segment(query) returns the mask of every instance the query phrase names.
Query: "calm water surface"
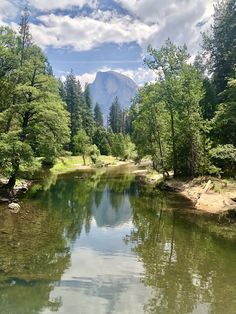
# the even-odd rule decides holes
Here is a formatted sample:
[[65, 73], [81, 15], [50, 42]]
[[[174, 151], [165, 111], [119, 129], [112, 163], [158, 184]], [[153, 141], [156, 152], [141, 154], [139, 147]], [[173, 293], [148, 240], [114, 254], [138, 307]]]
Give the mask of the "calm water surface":
[[62, 313], [66, 314], [89, 313], [125, 313], [129, 314], [148, 313], [172, 314], [203, 313], [230, 314], [236, 313], [236, 246], [234, 240], [224, 240], [223, 236], [216, 236], [216, 228], [225, 228], [212, 222], [202, 225], [197, 217], [190, 219], [187, 213], [192, 204], [176, 195], [149, 192], [145, 191], [131, 172], [125, 169], [103, 173], [75, 173], [35, 186], [22, 205], [22, 211], [18, 215], [11, 214], [2, 206], [0, 210], [0, 314]]

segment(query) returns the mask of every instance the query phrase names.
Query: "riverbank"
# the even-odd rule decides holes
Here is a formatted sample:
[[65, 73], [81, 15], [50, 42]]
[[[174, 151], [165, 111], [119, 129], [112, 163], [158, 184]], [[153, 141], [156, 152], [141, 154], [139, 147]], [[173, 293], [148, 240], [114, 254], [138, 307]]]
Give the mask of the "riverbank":
[[[80, 170], [92, 170], [104, 168], [104, 169], [122, 166], [129, 165], [133, 164], [133, 161], [121, 161], [117, 158], [112, 156], [107, 156], [101, 155], [95, 165], [88, 156], [85, 160], [85, 166], [82, 156], [71, 156], [61, 157], [56, 160], [55, 164], [49, 171], [51, 175], [55, 177], [55, 176], [68, 173], [73, 172]], [[13, 192], [8, 191], [5, 187], [8, 181], [6, 178], [0, 177], [0, 203], [8, 203], [12, 201], [18, 201], [18, 197], [19, 199], [34, 183], [39, 181], [41, 176], [42, 169], [40, 167], [36, 172], [32, 179], [18, 179], [14, 188]]]
[[138, 174], [143, 177], [144, 181], [148, 184], [151, 184], [158, 188], [179, 193], [192, 201], [195, 208], [200, 211], [212, 214], [221, 214], [226, 212], [235, 211], [235, 217], [236, 215], [236, 180], [230, 179], [220, 179], [208, 176], [191, 179], [175, 179], [171, 176], [168, 180], [163, 181], [162, 175], [154, 171], [144, 171]]
[[84, 166], [83, 158], [80, 156], [72, 156], [62, 157], [57, 159], [55, 165], [49, 171], [53, 174], [64, 174], [69, 172], [73, 172], [79, 170], [91, 170], [99, 168], [108, 167], [116, 167], [124, 165], [132, 164], [134, 162], [130, 161], [121, 161], [115, 157], [111, 156], [107, 156], [101, 155], [98, 160], [96, 164], [92, 163], [91, 159], [87, 157], [85, 161], [87, 162]]

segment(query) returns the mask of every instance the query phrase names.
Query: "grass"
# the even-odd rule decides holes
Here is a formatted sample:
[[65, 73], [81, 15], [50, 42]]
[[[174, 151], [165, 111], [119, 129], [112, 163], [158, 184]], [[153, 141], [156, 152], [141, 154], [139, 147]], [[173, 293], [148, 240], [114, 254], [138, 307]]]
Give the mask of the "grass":
[[[62, 157], [58, 158], [55, 164], [51, 170], [52, 174], [58, 174], [63, 173], [70, 172], [84, 168], [84, 164], [82, 156], [69, 156], [65, 157]], [[111, 156], [100, 156], [99, 159], [99, 164], [110, 164], [114, 165], [117, 163], [117, 159], [115, 157]], [[86, 157], [86, 166], [89, 167], [94, 167], [96, 166], [92, 164], [90, 157]]]

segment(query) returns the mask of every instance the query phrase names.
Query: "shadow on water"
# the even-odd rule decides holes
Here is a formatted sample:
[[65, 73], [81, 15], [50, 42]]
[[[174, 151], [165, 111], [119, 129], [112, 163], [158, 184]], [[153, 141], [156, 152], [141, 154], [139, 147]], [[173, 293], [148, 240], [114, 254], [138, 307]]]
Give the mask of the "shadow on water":
[[191, 213], [191, 202], [177, 195], [150, 191], [142, 187], [128, 168], [114, 170], [87, 172], [79, 172], [45, 180], [32, 188], [23, 202], [21, 212], [16, 215], [10, 214], [7, 209], [1, 208], [0, 215], [0, 313], [22, 314], [35, 313], [73, 313], [99, 313], [215, 313], [236, 313], [236, 271], [234, 266], [236, 258], [235, 237], [230, 241], [217, 234], [217, 230], [225, 227], [212, 220]]

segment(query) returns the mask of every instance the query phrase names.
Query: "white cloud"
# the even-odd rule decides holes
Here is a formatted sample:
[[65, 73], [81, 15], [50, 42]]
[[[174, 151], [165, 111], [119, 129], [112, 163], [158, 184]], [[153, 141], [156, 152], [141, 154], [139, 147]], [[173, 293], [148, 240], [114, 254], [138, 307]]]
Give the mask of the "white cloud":
[[[70, 46], [77, 51], [86, 51], [100, 46], [105, 43], [114, 43], [120, 45], [127, 43], [136, 42], [146, 51], [147, 44], [151, 44], [156, 47], [160, 47], [168, 37], [177, 44], [187, 44], [191, 53], [195, 53], [199, 49], [199, 45], [201, 38], [201, 31], [205, 30], [209, 25], [214, 10], [213, 3], [217, 0], [128, 0], [114, 0], [130, 13], [126, 15], [120, 15], [114, 10], [103, 11], [99, 9], [99, 0], [29, 0], [29, 3], [34, 7], [41, 10], [48, 11], [55, 9], [70, 9], [74, 6], [82, 7], [86, 5], [93, 9], [89, 16], [82, 15], [73, 17], [53, 14], [46, 14], [37, 17], [39, 23], [31, 24], [31, 29], [36, 43], [44, 48], [50, 46], [58, 48]], [[7, 17], [15, 13], [17, 5], [13, 6], [20, 0], [0, 0], [0, 21]]]
[[17, 13], [17, 9], [13, 2], [8, 0], [0, 0], [0, 25], [5, 25], [7, 20], [10, 19], [14, 19], [16, 17]]
[[73, 6], [84, 7], [85, 5], [91, 7], [91, 8], [95, 8], [97, 5], [97, 0], [29, 0], [30, 5], [40, 10], [43, 10], [47, 11], [55, 9], [67, 9], [73, 7]]
[[112, 13], [102, 15], [100, 12], [100, 20], [93, 17], [87, 16], [76, 17], [72, 18], [68, 16], [58, 16], [54, 14], [40, 16], [38, 18], [41, 24], [31, 24], [31, 30], [33, 37], [37, 44], [44, 48], [50, 46], [58, 48], [69, 46], [73, 47], [74, 50], [81, 51], [86, 51], [99, 46], [105, 43], [112, 43], [121, 44], [125, 43], [136, 42], [141, 45], [145, 41], [153, 34], [157, 31], [158, 27], [155, 25], [150, 26], [137, 20], [133, 20], [128, 16], [119, 16]]
[[94, 80], [96, 76], [96, 72], [92, 72], [94, 73], [84, 73], [81, 75], [76, 76], [76, 78], [80, 81], [82, 89], [84, 89], [86, 83], [92, 83]]
[[[143, 86], [145, 83], [150, 82], [154, 82], [156, 78], [156, 76], [154, 72], [148, 69], [141, 67], [140, 67], [136, 69], [128, 69], [116, 68], [102, 67], [97, 70], [97, 72], [100, 71], [104, 72], [107, 71], [111, 71], [111, 70], [122, 74], [127, 76], [134, 80], [138, 86]], [[77, 75], [76, 77], [80, 82], [83, 89], [85, 85], [87, 83], [92, 83], [94, 80], [96, 76], [96, 72], [91, 72], [87, 73], [83, 73], [82, 75]], [[60, 79], [65, 80], [65, 76], [62, 76]]]
[[[138, 18], [144, 23], [152, 26], [154, 22], [159, 25], [159, 29], [155, 33], [150, 36], [144, 45], [144, 49], [150, 42], [155, 46], [160, 46], [169, 36], [176, 44], [187, 44], [192, 52], [198, 49], [198, 45], [201, 37], [201, 31], [208, 27], [214, 10], [213, 4], [215, 0], [154, 0], [115, 0], [121, 5], [128, 10], [130, 14], [136, 18]], [[206, 25], [201, 28], [196, 25], [200, 23]]]

